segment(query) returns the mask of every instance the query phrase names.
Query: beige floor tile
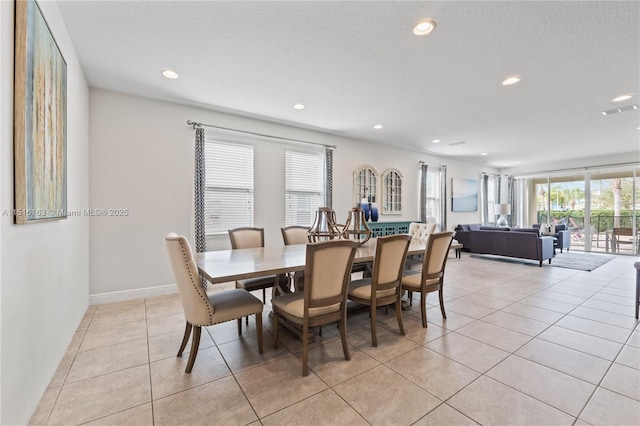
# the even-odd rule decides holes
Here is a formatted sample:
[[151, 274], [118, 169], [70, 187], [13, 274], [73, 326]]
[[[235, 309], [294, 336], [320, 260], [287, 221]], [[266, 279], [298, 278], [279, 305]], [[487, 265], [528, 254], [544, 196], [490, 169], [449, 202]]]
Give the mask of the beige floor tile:
[[166, 315], [182, 313], [183, 311], [183, 307], [178, 293], [174, 294], [164, 295], [145, 299], [146, 311], [146, 315], [147, 319], [153, 318]]
[[558, 344], [583, 352], [611, 361], [613, 361], [623, 345], [611, 341], [555, 326], [552, 326], [538, 336], [538, 338]]
[[[349, 349], [351, 357], [349, 361], [345, 360], [341, 340], [339, 339], [313, 348], [309, 350], [309, 358], [308, 365], [318, 377], [330, 386], [335, 385], [373, 368], [381, 364], [380, 363], [362, 351], [351, 345]], [[301, 353], [297, 356], [301, 359]]]
[[238, 334], [237, 320], [233, 320], [207, 327], [208, 331], [216, 344], [221, 344], [244, 338], [253, 338], [257, 333], [255, 318], [254, 316], [250, 316], [248, 326], [246, 323], [246, 319], [242, 318], [242, 335]]
[[154, 414], [155, 426], [166, 425], [245, 425], [255, 421], [257, 417], [239, 386], [232, 377], [227, 377], [154, 401]]
[[599, 292], [590, 299], [593, 300], [602, 301], [633, 308], [634, 304], [633, 296], [629, 295], [630, 297], [618, 295], [608, 294], [604, 292]]
[[631, 330], [637, 325], [637, 321], [632, 317], [604, 311], [583, 306], [580, 306], [570, 313], [571, 315], [592, 320], [619, 327], [627, 328]]
[[629, 329], [614, 326], [596, 321], [574, 316], [570, 314], [558, 321], [555, 325], [564, 328], [576, 331], [620, 343], [625, 343], [629, 337], [631, 332]]
[[[176, 357], [184, 335], [184, 331], [177, 331], [148, 338], [149, 354], [149, 358], [151, 362], [157, 361], [162, 359]], [[214, 346], [214, 342], [207, 331], [203, 330], [200, 337], [199, 349], [204, 349]], [[186, 356], [190, 352], [192, 340], [190, 336], [182, 356]]]
[[462, 299], [457, 299], [453, 301], [445, 304], [446, 312], [456, 312], [456, 313], [477, 319], [487, 316], [496, 311], [496, 309], [476, 304], [477, 303], [468, 302]]
[[554, 323], [564, 316], [564, 314], [541, 308], [521, 303], [515, 303], [500, 310], [506, 312], [549, 324], [553, 324]]
[[549, 326], [549, 324], [539, 321], [534, 320], [517, 315], [501, 311], [498, 311], [482, 319], [483, 322], [487, 322], [507, 329], [531, 336], [537, 335]]
[[412, 316], [403, 316], [403, 321], [405, 332], [405, 337], [410, 340], [420, 345], [422, 345], [439, 338], [450, 332], [451, 331], [434, 324], [429, 323], [427, 328], [423, 328], [421, 320]]
[[[295, 334], [283, 326], [279, 326], [278, 335], [278, 348], [282, 347], [293, 353], [301, 353], [303, 348], [301, 337]], [[309, 348], [313, 348], [319, 345], [335, 340], [339, 340], [339, 336], [335, 334], [336, 330], [335, 325], [327, 325], [322, 327], [322, 336], [319, 335], [317, 326], [312, 329], [313, 335], [313, 342], [309, 342]], [[347, 335], [351, 334], [352, 328], [350, 322], [347, 327]], [[265, 337], [267, 334], [271, 335], [272, 329], [270, 327], [269, 332], [265, 331]], [[273, 348], [273, 343], [270, 343], [270, 347]], [[369, 326], [367, 323], [367, 330]]]
[[600, 385], [602, 387], [640, 401], [640, 372], [637, 370], [614, 362]]
[[539, 292], [534, 295], [535, 297], [542, 298], [574, 305], [579, 305], [585, 301], [587, 297], [576, 296], [554, 291], [553, 289], [554, 287], [549, 288], [549, 289]]
[[320, 426], [325, 425], [369, 425], [362, 417], [332, 390], [328, 389], [322, 392], [266, 417], [260, 420], [264, 426], [297, 425], [316, 425]]
[[153, 426], [153, 415], [151, 402], [132, 408], [86, 423], [89, 426], [106, 426], [125, 425], [146, 426], [144, 425]]
[[413, 426], [474, 426], [478, 424], [468, 417], [448, 405], [443, 403], [435, 409], [415, 423]]
[[446, 400], [478, 377], [479, 373], [429, 349], [421, 347], [388, 362], [385, 365], [421, 387], [441, 400]]
[[86, 331], [88, 328], [95, 312], [97, 308], [98, 307], [94, 305], [88, 307], [86, 312], [85, 313], [78, 326], [76, 331]]
[[334, 387], [335, 391], [353, 408], [370, 423], [376, 425], [381, 424], [396, 425], [413, 423], [422, 417], [440, 404], [439, 400], [415, 384], [409, 381], [385, 366], [379, 366]]
[[122, 304], [124, 305], [113, 306], [109, 308], [98, 307], [89, 326], [89, 330], [101, 327], [109, 326], [144, 320], [145, 320], [145, 308], [144, 303], [137, 303], [133, 304], [129, 303]]
[[[438, 326], [446, 329], [449, 331], [453, 331], [474, 321], [474, 319], [469, 316], [463, 315], [453, 311], [449, 311], [447, 305], [445, 304], [447, 319], [443, 318], [439, 307], [435, 307], [427, 309], [427, 321]], [[414, 317], [421, 320], [421, 317], [419, 311]]]
[[378, 326], [377, 333], [378, 347], [373, 347], [371, 343], [371, 335], [370, 331], [363, 331], [357, 334], [348, 337], [348, 342], [352, 344], [379, 362], [383, 363], [389, 360], [399, 356], [412, 350], [420, 345], [400, 335], [398, 331], [390, 331]]
[[302, 377], [302, 364], [293, 354], [286, 357], [237, 374], [236, 378], [248, 400], [260, 418], [264, 417], [327, 389], [326, 385], [311, 371], [307, 377]]
[[79, 352], [117, 344], [146, 338], [147, 336], [145, 321], [138, 321], [121, 325], [115, 325], [97, 328], [88, 330], [80, 347]]
[[594, 391], [596, 386], [568, 375], [512, 354], [485, 374], [494, 379], [575, 417], [576, 418]]
[[448, 401], [449, 405], [481, 424], [487, 425], [572, 425], [574, 418], [537, 400], [487, 377], [483, 376], [457, 394]]
[[199, 350], [191, 373], [187, 374], [185, 370], [188, 360], [188, 356], [177, 357], [169, 358], [154, 362], [150, 364], [153, 396], [154, 400], [201, 385], [208, 382], [230, 375], [230, 371], [216, 347]]
[[61, 390], [50, 417], [48, 424], [79, 424], [106, 416], [150, 401], [151, 397], [150, 389], [149, 370], [148, 365], [144, 365], [66, 385]]
[[636, 348], [640, 348], [640, 331], [634, 331], [627, 342], [625, 343], [628, 345]]
[[594, 300], [593, 298], [583, 303], [582, 306], [585, 307], [607, 312], [613, 313], [618, 315], [627, 316], [633, 319], [635, 314], [633, 306], [626, 306], [615, 303], [605, 302], [606, 301]]
[[596, 385], [601, 381], [610, 366], [610, 362], [603, 359], [560, 345], [536, 338], [525, 345], [514, 354], [567, 374]]
[[178, 313], [151, 318], [147, 320], [147, 328], [149, 337], [157, 336], [168, 333], [180, 331], [184, 332], [186, 321], [183, 313]]
[[63, 385], [75, 358], [76, 354], [74, 353], [66, 353], [63, 357], [61, 361], [48, 386], [49, 388], [58, 387]]
[[611, 287], [606, 287], [599, 291], [600, 294], [617, 296], [621, 297], [630, 298], [633, 302], [633, 297], [635, 294], [635, 289], [633, 288], [627, 288], [623, 289]]
[[536, 307], [549, 310], [556, 312], [565, 314], [570, 312], [578, 306], [578, 304], [571, 304], [569, 303], [556, 301], [535, 296], [531, 296], [526, 298], [519, 302], [520, 303], [525, 304]]
[[579, 419], [585, 421], [594, 426], [625, 425], [636, 425], [640, 424], [640, 402], [622, 395], [607, 390], [602, 388], [598, 388], [580, 415]]
[[640, 349], [638, 348], [627, 345], [625, 345], [620, 352], [615, 361], [620, 364], [633, 368], [640, 371]]
[[217, 345], [228, 366], [234, 373], [258, 366], [259, 365], [285, 357], [292, 353], [283, 345], [279, 345], [277, 350], [273, 350], [274, 342], [273, 337], [270, 333], [265, 331], [263, 337], [263, 353], [260, 355], [256, 334], [250, 337], [246, 337], [226, 343]]
[[517, 302], [529, 296], [529, 294], [521, 293], [503, 288], [493, 287], [482, 291], [481, 294], [483, 294], [513, 302]]
[[581, 297], [586, 299], [594, 295], [599, 290], [595, 289], [587, 289], [583, 287], [578, 287], [566, 285], [562, 282], [549, 288], [549, 290], [557, 293], [575, 296]]
[[474, 293], [474, 294], [457, 299], [458, 300], [464, 302], [475, 304], [493, 309], [501, 309], [513, 303], [513, 301], [502, 299], [498, 297], [488, 296], [490, 295], [479, 293]]
[[39, 426], [40, 425], [45, 425], [54, 406], [61, 389], [61, 387], [49, 387], [44, 393], [36, 409], [29, 422], [29, 425]]
[[481, 321], [476, 321], [455, 331], [458, 333], [482, 342], [491, 345], [508, 352], [513, 352], [522, 346], [531, 339], [531, 336], [520, 333], [510, 330], [488, 323]]
[[82, 330], [80, 331], [76, 331], [67, 349], [67, 354], [74, 354], [78, 351], [86, 333], [86, 330]]
[[476, 340], [461, 335], [454, 332], [426, 344], [426, 347], [435, 351], [468, 367], [480, 372], [485, 372], [509, 355], [509, 353], [496, 348]]
[[142, 339], [106, 347], [79, 352], [76, 356], [67, 377], [67, 383], [71, 383], [97, 376], [149, 363], [147, 340]]

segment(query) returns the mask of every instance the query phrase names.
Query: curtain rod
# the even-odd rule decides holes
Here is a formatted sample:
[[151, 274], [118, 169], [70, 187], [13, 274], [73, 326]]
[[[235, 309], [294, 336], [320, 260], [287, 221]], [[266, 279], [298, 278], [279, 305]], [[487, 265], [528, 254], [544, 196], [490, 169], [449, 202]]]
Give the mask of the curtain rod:
[[212, 125], [188, 120], [187, 124], [191, 126], [195, 129], [197, 127], [208, 127], [215, 128], [223, 130], [237, 132], [257, 136], [286, 141], [309, 144], [326, 147], [325, 148], [335, 149], [338, 147], [335, 145], [329, 145], [320, 143], [301, 140], [283, 137], [242, 130]]
[[594, 170], [602, 169], [619, 167], [624, 166], [640, 166], [640, 162], [625, 162], [623, 163], [616, 163], [600, 165], [577, 167], [573, 168], [561, 169], [550, 170], [528, 173], [515, 176], [516, 178], [529, 177], [534, 177], [539, 176], [545, 174], [549, 174], [569, 172], [574, 172]]

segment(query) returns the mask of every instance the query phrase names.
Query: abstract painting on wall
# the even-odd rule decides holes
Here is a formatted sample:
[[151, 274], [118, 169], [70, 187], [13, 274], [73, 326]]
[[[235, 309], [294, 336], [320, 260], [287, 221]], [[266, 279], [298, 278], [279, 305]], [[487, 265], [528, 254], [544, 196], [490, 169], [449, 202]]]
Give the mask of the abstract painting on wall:
[[66, 218], [67, 202], [67, 176], [66, 153], [67, 65], [49, 28], [36, 2], [31, 0], [15, 2], [15, 64], [14, 87], [14, 145], [15, 167], [15, 222], [19, 224], [32, 223], [45, 220]]
[[452, 212], [472, 212], [478, 210], [478, 181], [469, 179], [452, 178]]

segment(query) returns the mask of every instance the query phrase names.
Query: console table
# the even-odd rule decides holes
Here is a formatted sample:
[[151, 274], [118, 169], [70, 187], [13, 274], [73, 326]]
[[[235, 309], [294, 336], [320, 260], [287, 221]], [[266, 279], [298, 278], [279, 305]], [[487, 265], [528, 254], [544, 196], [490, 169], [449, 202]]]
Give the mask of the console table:
[[409, 226], [412, 221], [397, 221], [395, 222], [367, 222], [367, 226], [369, 227], [372, 232], [371, 238], [382, 236], [401, 234], [408, 234], [409, 230]]

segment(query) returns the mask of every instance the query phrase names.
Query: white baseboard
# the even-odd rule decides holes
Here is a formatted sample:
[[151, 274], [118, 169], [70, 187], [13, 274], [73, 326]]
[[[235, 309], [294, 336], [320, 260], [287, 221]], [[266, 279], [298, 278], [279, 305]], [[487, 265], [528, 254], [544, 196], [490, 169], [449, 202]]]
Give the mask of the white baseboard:
[[177, 293], [177, 288], [175, 284], [166, 285], [135, 289], [89, 295], [89, 305], [96, 305], [124, 301], [141, 298], [158, 296]]

